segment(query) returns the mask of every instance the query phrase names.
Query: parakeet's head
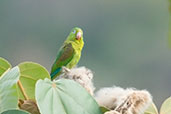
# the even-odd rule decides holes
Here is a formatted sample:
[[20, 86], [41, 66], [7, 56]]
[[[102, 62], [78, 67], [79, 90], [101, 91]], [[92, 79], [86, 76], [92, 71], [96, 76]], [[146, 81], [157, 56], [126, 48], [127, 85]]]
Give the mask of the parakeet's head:
[[76, 27], [72, 29], [67, 39], [70, 40], [74, 41], [78, 41], [83, 40], [83, 30], [82, 32], [81, 28]]

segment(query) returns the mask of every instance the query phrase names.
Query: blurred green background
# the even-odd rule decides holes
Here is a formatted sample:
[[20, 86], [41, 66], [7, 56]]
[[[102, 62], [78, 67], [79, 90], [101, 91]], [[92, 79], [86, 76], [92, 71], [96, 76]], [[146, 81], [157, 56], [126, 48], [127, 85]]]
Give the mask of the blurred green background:
[[73, 27], [77, 26], [82, 28], [84, 32], [84, 38], [85, 44], [79, 66], [85, 66], [91, 69], [94, 73], [94, 82], [97, 90], [102, 87], [117, 85], [125, 88], [128, 87], [134, 87], [138, 89], [146, 89], [150, 91], [153, 96], [154, 102], [159, 106], [167, 97], [171, 96], [171, 51], [168, 47], [168, 22], [169, 18], [168, 7], [168, 0], [0, 0], [0, 56], [6, 58], [14, 66], [24, 61], [31, 61], [36, 62], [44, 66], [49, 70], [56, 57], [57, 52], [70, 31]]

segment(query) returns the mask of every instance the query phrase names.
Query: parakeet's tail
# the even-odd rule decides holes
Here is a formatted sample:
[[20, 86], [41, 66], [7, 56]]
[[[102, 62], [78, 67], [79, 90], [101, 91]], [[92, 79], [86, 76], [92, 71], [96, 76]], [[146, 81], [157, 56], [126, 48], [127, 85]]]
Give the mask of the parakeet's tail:
[[51, 80], [55, 79], [59, 74], [60, 76], [61, 68], [56, 69], [53, 73], [52, 71], [50, 75], [51, 76]]

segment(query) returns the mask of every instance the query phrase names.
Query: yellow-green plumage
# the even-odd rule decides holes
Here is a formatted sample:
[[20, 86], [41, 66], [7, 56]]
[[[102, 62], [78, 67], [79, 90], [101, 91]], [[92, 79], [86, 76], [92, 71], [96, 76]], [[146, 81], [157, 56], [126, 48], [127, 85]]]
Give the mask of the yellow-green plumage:
[[60, 49], [58, 53], [57, 58], [54, 63], [51, 69], [51, 77], [52, 81], [54, 79], [61, 74], [62, 65], [63, 66], [64, 66], [70, 69], [74, 67], [79, 61], [81, 56], [81, 52], [84, 45], [83, 36], [83, 32], [80, 28], [76, 27], [74, 28], [73, 28], [65, 41], [63, 45]]

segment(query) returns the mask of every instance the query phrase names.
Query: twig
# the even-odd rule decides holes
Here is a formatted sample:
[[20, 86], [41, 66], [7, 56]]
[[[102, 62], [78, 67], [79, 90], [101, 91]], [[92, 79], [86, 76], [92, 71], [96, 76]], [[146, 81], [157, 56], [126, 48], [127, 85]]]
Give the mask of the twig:
[[26, 93], [25, 92], [25, 91], [20, 80], [19, 79], [18, 83], [17, 83], [26, 101], [27, 100], [29, 99]]

